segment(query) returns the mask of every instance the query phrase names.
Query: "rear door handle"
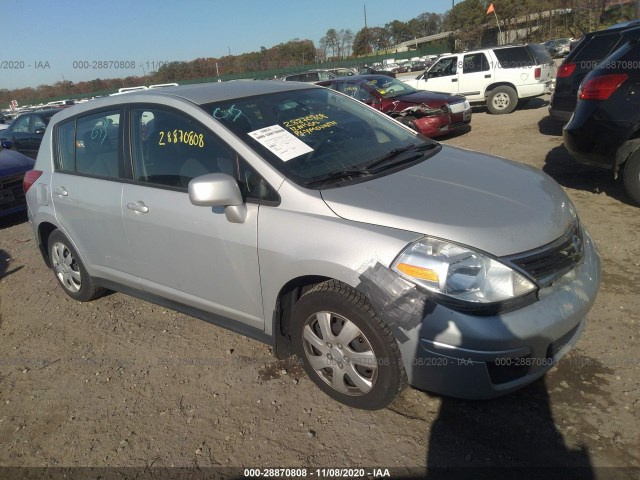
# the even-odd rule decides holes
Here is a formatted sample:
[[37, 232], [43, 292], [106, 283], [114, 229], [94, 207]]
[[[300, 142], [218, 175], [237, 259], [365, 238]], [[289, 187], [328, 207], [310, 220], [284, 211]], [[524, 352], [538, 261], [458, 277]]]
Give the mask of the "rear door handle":
[[139, 201], [135, 203], [128, 203], [127, 206], [128, 209], [133, 211], [137, 213], [148, 213], [149, 211], [149, 207], [145, 205], [142, 201]]
[[68, 196], [68, 192], [65, 187], [58, 187], [54, 189], [54, 193], [59, 196], [61, 197], [65, 197]]
[[455, 82], [459, 81], [457, 80], [459, 79], [455, 79], [455, 78], [450, 81]]
[[487, 74], [483, 77], [487, 78], [491, 78], [491, 74]]

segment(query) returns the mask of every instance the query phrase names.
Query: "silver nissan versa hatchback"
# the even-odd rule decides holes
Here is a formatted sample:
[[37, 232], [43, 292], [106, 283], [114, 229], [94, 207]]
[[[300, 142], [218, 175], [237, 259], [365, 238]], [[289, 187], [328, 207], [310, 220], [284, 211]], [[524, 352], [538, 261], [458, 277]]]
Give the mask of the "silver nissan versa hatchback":
[[471, 399], [490, 398], [515, 390], [542, 376], [577, 342], [600, 285], [600, 260], [592, 239], [580, 224], [574, 207], [560, 186], [542, 172], [507, 160], [438, 144], [365, 105], [335, 91], [302, 83], [255, 81], [181, 86], [100, 99], [66, 109], [54, 116], [45, 133], [35, 167], [25, 178], [30, 221], [45, 260], [68, 295], [79, 301], [91, 301], [106, 289], [122, 291], [200, 318], [272, 345], [279, 358], [297, 354], [311, 379], [331, 397], [350, 406], [367, 409], [384, 408], [407, 385], [447, 395]]

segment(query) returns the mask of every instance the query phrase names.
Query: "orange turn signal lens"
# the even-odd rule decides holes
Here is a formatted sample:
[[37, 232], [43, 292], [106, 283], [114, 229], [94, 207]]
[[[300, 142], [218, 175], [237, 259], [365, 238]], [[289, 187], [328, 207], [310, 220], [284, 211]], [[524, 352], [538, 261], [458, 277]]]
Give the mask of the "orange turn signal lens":
[[431, 269], [416, 266], [403, 263], [399, 263], [396, 267], [398, 270], [412, 277], [429, 281], [435, 282], [439, 282], [439, 276], [437, 272]]

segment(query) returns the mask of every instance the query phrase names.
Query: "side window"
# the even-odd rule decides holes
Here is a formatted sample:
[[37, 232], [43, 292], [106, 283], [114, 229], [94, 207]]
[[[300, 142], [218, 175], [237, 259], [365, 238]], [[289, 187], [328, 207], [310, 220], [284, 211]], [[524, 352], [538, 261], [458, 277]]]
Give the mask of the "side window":
[[18, 132], [24, 133], [28, 133], [29, 131], [29, 127], [31, 116], [29, 115], [25, 115], [17, 119], [13, 131]]
[[499, 68], [518, 68], [531, 67], [535, 65], [534, 59], [526, 48], [518, 46], [518, 47], [499, 48], [494, 50], [494, 52], [499, 62]]
[[61, 171], [104, 177], [119, 177], [119, 162], [120, 114], [116, 112], [107, 112], [78, 118], [76, 121], [71, 120], [57, 127], [57, 151], [56, 168]]
[[58, 149], [57, 168], [58, 170], [75, 172], [75, 121], [71, 121], [58, 127]]
[[476, 53], [474, 54], [464, 55], [463, 64], [463, 73], [470, 73], [481, 72], [489, 70], [489, 65], [487, 61], [486, 57], [484, 53]]
[[580, 42], [582, 43], [580, 51], [576, 54], [573, 60], [575, 63], [588, 61], [599, 61], [603, 59], [615, 48], [623, 36], [617, 32], [613, 34], [594, 35], [588, 42]]
[[236, 156], [230, 148], [204, 127], [184, 114], [158, 109], [134, 109], [131, 113], [131, 138], [134, 168], [134, 179], [139, 181], [157, 185], [186, 189], [191, 179], [209, 173], [225, 173], [238, 178]]
[[47, 124], [45, 122], [42, 118], [38, 116], [34, 116], [33, 119], [33, 130], [34, 132], [39, 129], [46, 129]]
[[84, 174], [111, 177], [119, 177], [119, 160], [118, 149], [120, 137], [120, 112], [107, 112], [78, 118], [76, 124], [75, 158], [76, 162], [76, 172]]
[[455, 75], [457, 71], [457, 57], [448, 57], [440, 60], [435, 64], [429, 72], [430, 76], [435, 77], [448, 76]]

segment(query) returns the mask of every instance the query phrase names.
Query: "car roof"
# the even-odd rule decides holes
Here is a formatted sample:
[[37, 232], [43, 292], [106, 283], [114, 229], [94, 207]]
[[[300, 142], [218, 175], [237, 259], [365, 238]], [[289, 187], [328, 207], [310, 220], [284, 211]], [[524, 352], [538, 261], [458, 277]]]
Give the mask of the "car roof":
[[199, 105], [219, 101], [225, 101], [235, 99], [303, 89], [317, 88], [310, 84], [294, 82], [288, 82], [255, 80], [240, 82], [215, 82], [185, 85], [138, 91], [129, 92], [122, 95], [103, 97], [67, 108], [59, 109], [64, 112], [63, 117], [66, 118], [99, 108], [124, 105], [134, 103], [162, 103], [169, 99], [181, 99]]
[[621, 29], [625, 29], [631, 27], [640, 26], [640, 20], [632, 20], [630, 21], [624, 22], [616, 24], [611, 26], [604, 30]]
[[320, 85], [324, 85], [326, 83], [330, 83], [336, 80], [347, 81], [352, 83], [356, 83], [361, 81], [365, 81], [377, 79], [388, 81], [394, 80], [393, 78], [385, 75], [373, 74], [364, 74], [362, 75], [357, 75], [338, 77], [334, 79], [319, 82]]

